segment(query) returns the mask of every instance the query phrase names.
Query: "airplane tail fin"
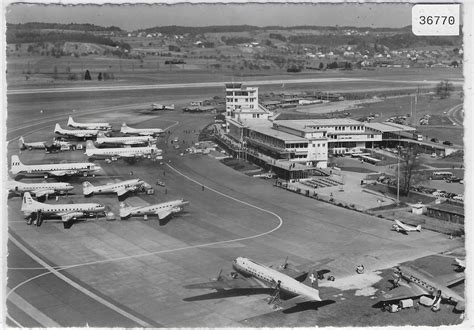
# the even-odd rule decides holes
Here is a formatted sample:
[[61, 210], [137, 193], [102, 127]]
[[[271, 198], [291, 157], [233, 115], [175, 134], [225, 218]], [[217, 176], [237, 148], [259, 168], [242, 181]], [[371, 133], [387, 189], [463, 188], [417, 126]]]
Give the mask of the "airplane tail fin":
[[60, 123], [56, 123], [54, 131], [55, 133], [59, 133], [62, 129], [59, 124]]
[[317, 289], [318, 287], [318, 273], [315, 269], [311, 269], [308, 273], [306, 279], [302, 282], [306, 285], [312, 288]]
[[418, 225], [415, 229], [419, 232], [421, 232], [421, 225]]
[[18, 141], [20, 149], [24, 148], [25, 144], [25, 142], [23, 136], [20, 136], [20, 137]]
[[74, 125], [74, 121], [72, 117], [73, 116], [69, 116], [68, 122], [67, 125], [69, 126], [73, 126]]
[[120, 208], [119, 213], [120, 211], [120, 216], [123, 220], [123, 218], [128, 218], [131, 214], [131, 207], [130, 207], [126, 204], [123, 202], [121, 203], [120, 204]]
[[23, 165], [21, 161], [20, 160], [18, 155], [12, 155], [11, 160], [11, 171], [12, 173], [16, 173], [19, 172], [14, 169], [17, 168], [17, 167]]
[[83, 195], [88, 196], [86, 195], [90, 195], [93, 191], [94, 186], [88, 181], [84, 181], [86, 182], [83, 182]]
[[25, 192], [23, 198], [21, 209], [21, 211], [26, 212], [35, 210], [34, 209], [34, 205], [39, 202], [34, 201], [29, 192]]
[[86, 150], [93, 149], [97, 149], [94, 144], [91, 140], [87, 140], [86, 143]]

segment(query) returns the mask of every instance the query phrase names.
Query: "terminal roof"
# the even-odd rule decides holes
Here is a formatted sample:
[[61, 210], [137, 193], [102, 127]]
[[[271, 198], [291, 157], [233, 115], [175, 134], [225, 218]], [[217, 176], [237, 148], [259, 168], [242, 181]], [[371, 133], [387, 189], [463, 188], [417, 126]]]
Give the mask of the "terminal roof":
[[375, 130], [383, 132], [381, 133], [388, 132], [392, 132], [411, 131], [415, 131], [416, 129], [412, 127], [405, 125], [404, 125], [388, 122], [381, 123], [377, 122], [372, 122], [370, 123], [365, 123], [366, 127]]
[[283, 141], [287, 143], [306, 143], [309, 141], [305, 138], [301, 137], [281, 131], [277, 130], [272, 127], [272, 122], [265, 120], [259, 120], [261, 121], [250, 122], [248, 123], [251, 130], [255, 131], [260, 133]]
[[315, 119], [293, 120], [281, 120], [275, 121], [275, 124], [295, 129], [301, 131], [308, 132], [321, 131], [316, 127], [338, 126], [361, 125], [365, 124], [356, 120], [345, 118], [332, 118], [330, 119]]

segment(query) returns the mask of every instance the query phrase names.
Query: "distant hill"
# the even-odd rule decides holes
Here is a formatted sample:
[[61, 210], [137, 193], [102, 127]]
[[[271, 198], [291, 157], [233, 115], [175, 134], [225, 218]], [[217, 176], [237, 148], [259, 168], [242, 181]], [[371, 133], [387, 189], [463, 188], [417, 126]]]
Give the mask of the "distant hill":
[[7, 23], [7, 30], [11, 29], [28, 30], [42, 30], [46, 29], [57, 30], [63, 30], [86, 31], [108, 31], [123, 32], [123, 30], [118, 27], [114, 26], [105, 27], [92, 24], [84, 23], [86, 24], [72, 23], [67, 24], [55, 23], [30, 22], [21, 24], [15, 24]]
[[50, 23], [45, 23], [31, 22], [33, 23], [15, 24], [7, 24], [6, 38], [7, 44], [36, 43], [49, 43], [79, 42], [100, 44], [114, 47], [117, 46], [130, 49], [129, 45], [112, 40], [108, 37], [123, 33], [120, 28], [112, 26], [108, 27], [103, 27], [91, 24], [80, 24], [72, 23], [68, 24]]
[[363, 27], [341, 26], [314, 26], [310, 25], [283, 27], [285, 26], [266, 26], [262, 27], [249, 25], [236, 25], [214, 26], [193, 27], [189, 26], [181, 26], [173, 25], [171, 26], [158, 26], [144, 29], [140, 29], [136, 32], [143, 32], [147, 33], [158, 32], [165, 34], [173, 34], [180, 35], [188, 33], [194, 35], [208, 33], [219, 33], [242, 32], [270, 30], [323, 30], [332, 31], [348, 29], [359, 31], [386, 32], [394, 32], [407, 30], [411, 30], [411, 26], [407, 26], [402, 28], [381, 28]]

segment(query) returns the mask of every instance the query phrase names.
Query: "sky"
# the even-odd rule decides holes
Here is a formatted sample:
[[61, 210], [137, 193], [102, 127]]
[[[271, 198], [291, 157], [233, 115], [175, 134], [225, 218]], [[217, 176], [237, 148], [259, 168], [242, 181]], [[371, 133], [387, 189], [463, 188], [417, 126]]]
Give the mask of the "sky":
[[278, 25], [283, 26], [309, 25], [326, 26], [395, 27], [403, 27], [411, 24], [411, 5], [406, 3], [392, 4], [300, 4], [210, 4], [193, 4], [156, 5], [78, 5], [74, 6], [10, 4], [6, 10], [6, 22], [11, 23], [40, 22], [69, 23], [90, 23], [105, 26], [117, 26], [128, 31], [158, 26], [174, 25], [193, 26], [226, 25], [240, 25], [244, 24], [260, 26]]

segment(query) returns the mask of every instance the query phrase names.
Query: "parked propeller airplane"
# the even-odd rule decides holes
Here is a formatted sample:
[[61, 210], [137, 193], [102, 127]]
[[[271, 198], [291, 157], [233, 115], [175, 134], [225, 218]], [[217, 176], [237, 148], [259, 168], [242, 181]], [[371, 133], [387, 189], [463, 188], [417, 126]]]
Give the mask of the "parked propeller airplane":
[[218, 290], [233, 289], [264, 288], [273, 288], [274, 290], [269, 302], [269, 304], [277, 301], [280, 297], [280, 291], [291, 299], [286, 300], [283, 307], [287, 307], [291, 304], [296, 304], [311, 301], [321, 301], [318, 288], [318, 277], [330, 271], [326, 270], [316, 271], [312, 269], [308, 272], [301, 271], [295, 267], [288, 267], [287, 260], [283, 265], [276, 267], [272, 266], [268, 267], [244, 257], [238, 257], [233, 262], [232, 266], [235, 271], [228, 276], [224, 277], [220, 272], [218, 278], [210, 282], [196, 284], [186, 285], [185, 288], [192, 289], [214, 289]]
[[155, 145], [144, 147], [113, 148], [96, 148], [91, 140], [86, 141], [86, 149], [85, 153], [88, 157], [93, 158], [100, 158], [108, 160], [116, 160], [120, 158], [129, 159], [148, 158], [152, 158], [152, 156], [161, 156], [162, 150], [158, 149]]
[[398, 220], [394, 220], [394, 224], [392, 226], [392, 230], [394, 230], [398, 232], [403, 232], [401, 233], [407, 234], [412, 231], [416, 231], [420, 232], [421, 230], [421, 225], [416, 226], [412, 226], [405, 224]]
[[9, 180], [7, 183], [8, 190], [12, 193], [19, 194], [19, 195], [23, 193], [28, 192], [36, 197], [41, 197], [45, 196], [46, 198], [50, 195], [58, 193], [62, 194], [66, 193], [74, 188], [70, 183], [60, 182], [53, 182], [31, 183], [25, 183], [14, 181]]
[[466, 260], [461, 259], [459, 258], [455, 258], [454, 260], [456, 264], [455, 264], [457, 267], [457, 271], [464, 271], [466, 267]]
[[131, 136], [111, 137], [107, 137], [100, 131], [98, 135], [97, 134], [96, 144], [100, 145], [104, 144], [109, 145], [145, 145], [156, 144], [157, 139], [149, 135], [145, 136]]
[[64, 129], [60, 127], [59, 123], [56, 123], [55, 127], [54, 132], [55, 133], [59, 135], [72, 137], [86, 139], [84, 138], [89, 138], [96, 137], [98, 134], [99, 130], [95, 129], [86, 130], [84, 129], [70, 130]]
[[169, 110], [175, 110], [175, 108], [174, 104], [164, 105], [166, 104], [153, 103], [152, 106], [152, 111]]
[[67, 126], [72, 127], [80, 129], [97, 130], [111, 130], [112, 128], [111, 124], [107, 123], [78, 123], [73, 120], [72, 116], [69, 116], [68, 122]]
[[10, 172], [15, 176], [36, 176], [41, 175], [45, 177], [50, 176], [63, 177], [61, 176], [81, 175], [86, 176], [92, 173], [94, 176], [96, 172], [102, 171], [101, 167], [93, 163], [88, 162], [86, 163], [71, 163], [49, 164], [26, 165], [22, 163], [17, 155], [13, 155], [11, 159], [11, 167]]
[[183, 206], [189, 204], [189, 202], [184, 200], [173, 200], [163, 203], [144, 206], [133, 207], [127, 206], [126, 207], [125, 203], [121, 203], [120, 208], [120, 215], [121, 219], [125, 219], [134, 216], [143, 216], [146, 221], [149, 215], [156, 215], [160, 221], [161, 220], [164, 219], [172, 214], [177, 213], [183, 210]]
[[126, 123], [123, 123], [121, 129], [121, 133], [125, 134], [134, 135], [147, 135], [156, 136], [164, 133], [164, 130], [159, 128], [133, 128], [126, 125]]
[[86, 181], [83, 184], [83, 194], [88, 197], [94, 194], [99, 193], [116, 193], [120, 197], [124, 195], [129, 192], [133, 192], [142, 190], [143, 191], [151, 188], [151, 185], [140, 179], [134, 179], [130, 180], [127, 180], [115, 183], [109, 183], [104, 185], [98, 186], [93, 186], [90, 182]]
[[20, 136], [18, 143], [21, 151], [26, 149], [30, 150], [37, 149], [45, 149], [46, 147], [46, 141], [34, 142], [25, 142], [23, 136]]
[[98, 216], [98, 214], [105, 211], [105, 207], [103, 205], [96, 203], [61, 204], [46, 204], [33, 200], [29, 192], [25, 192], [22, 203], [21, 210], [24, 213], [29, 225], [36, 221], [36, 226], [41, 226], [44, 218], [48, 216], [55, 217], [60, 217], [66, 229], [72, 225], [71, 221], [86, 217]]
[[465, 299], [448, 287], [450, 287], [464, 280], [464, 274], [456, 273], [450, 274], [436, 278], [430, 277], [408, 266], [398, 266], [394, 268], [394, 274], [396, 278], [394, 282], [394, 288], [382, 295], [383, 301], [401, 300], [409, 298], [415, 298], [424, 295], [434, 296], [440, 294], [441, 299], [443, 299], [455, 304], [455, 310], [462, 311], [465, 309]]

